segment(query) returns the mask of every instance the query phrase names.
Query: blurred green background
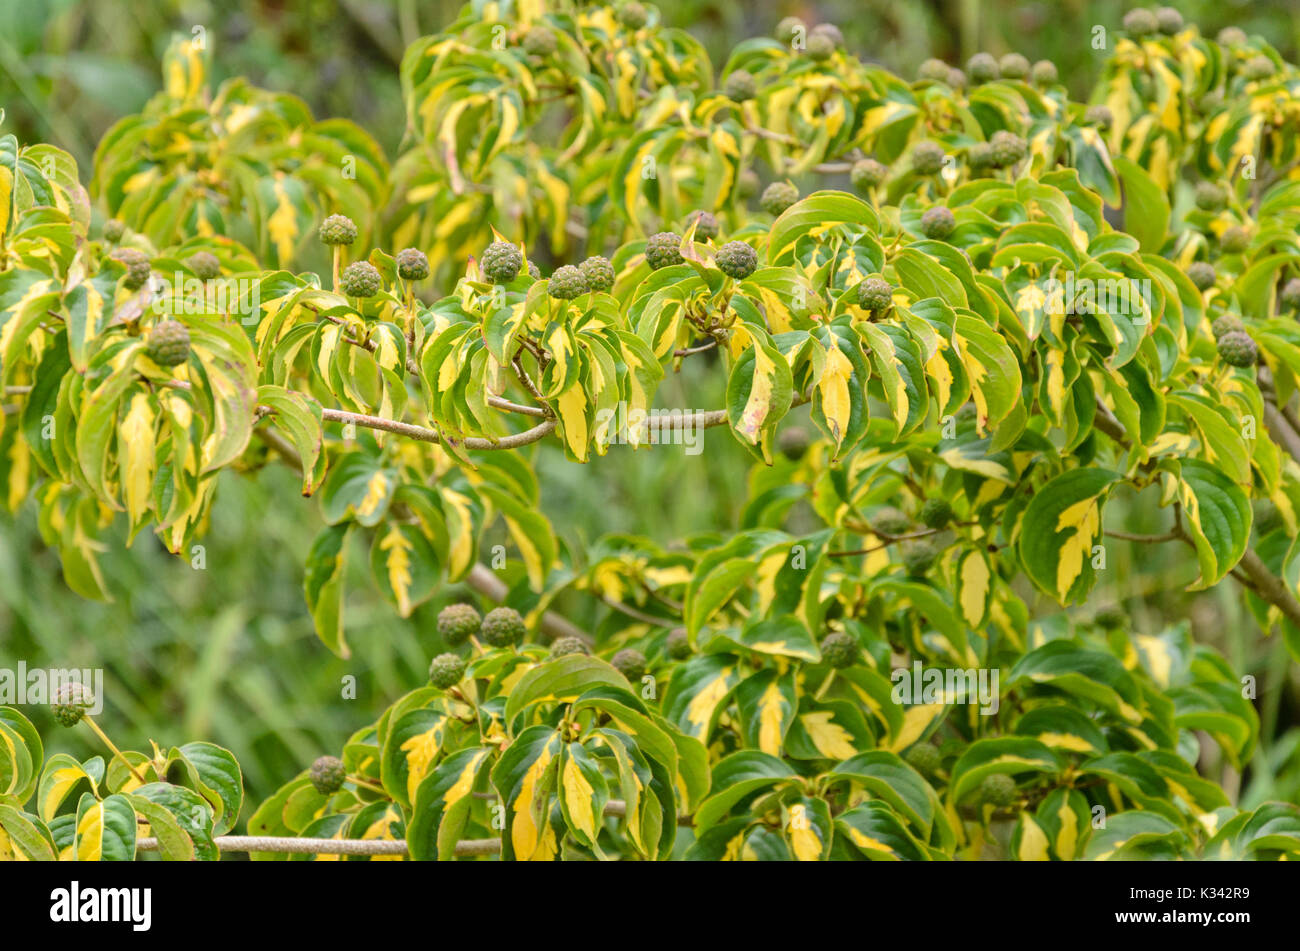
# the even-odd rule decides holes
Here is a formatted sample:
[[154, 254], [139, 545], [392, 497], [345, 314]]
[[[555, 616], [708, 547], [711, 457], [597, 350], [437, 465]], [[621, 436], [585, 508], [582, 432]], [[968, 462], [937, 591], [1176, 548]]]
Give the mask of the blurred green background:
[[[202, 570], [169, 555], [149, 533], [114, 547], [103, 560], [114, 604], [82, 601], [64, 587], [57, 558], [39, 541], [33, 505], [0, 517], [0, 665], [103, 667], [108, 707], [99, 720], [119, 742], [139, 749], [205, 738], [233, 749], [244, 768], [251, 810], [259, 800], [323, 752], [337, 752], [345, 738], [403, 692], [423, 682], [429, 657], [440, 649], [432, 622], [440, 605], [466, 596], [455, 586], [402, 622], [378, 595], [356, 548], [347, 596], [351, 660], [333, 658], [315, 638], [302, 596], [302, 563], [321, 522], [316, 502], [300, 499], [296, 477], [278, 465], [255, 471], [223, 474]], [[87, 179], [94, 143], [116, 119], [140, 108], [158, 86], [158, 61], [171, 33], [206, 28], [219, 78], [235, 75], [304, 97], [319, 116], [354, 117], [396, 157], [404, 123], [396, 70], [406, 43], [451, 21], [461, 4], [444, 0], [279, 0], [272, 2], [0, 0], [0, 129], [27, 141], [50, 141], [76, 154]], [[817, 4], [672, 0], [658, 4], [667, 23], [688, 28], [706, 43], [717, 67], [735, 42], [770, 29], [785, 14], [841, 25], [853, 50], [910, 76], [927, 55], [960, 62], [979, 49], [1053, 59], [1079, 98], [1096, 78], [1101, 56], [1089, 43], [1095, 23], [1114, 28], [1130, 4], [1073, 0], [1030, 2], [831, 0]], [[1225, 776], [1230, 794], [1241, 781], [1242, 805], [1300, 797], [1300, 680], [1280, 641], [1263, 638], [1230, 582], [1194, 597], [1180, 591], [1196, 568], [1181, 548], [1116, 545], [1090, 609], [1122, 601], [1140, 630], [1154, 633], [1181, 620], [1259, 682], [1262, 752], [1244, 777]], [[553, 446], [537, 448], [545, 509], [560, 533], [575, 547], [615, 530], [643, 533], [665, 542], [696, 532], [732, 530], [743, 499], [750, 460], [725, 430], [705, 433], [703, 454], [689, 457], [676, 446], [639, 451], [619, 447], [583, 466], [568, 464]], [[1262, 35], [1294, 61], [1299, 28], [1292, 0], [1176, 3], [1209, 33], [1231, 23]], [[710, 354], [664, 384], [659, 405], [702, 409], [722, 405], [722, 382]], [[1154, 505], [1120, 504], [1108, 510], [1108, 522], [1136, 531], [1163, 530]], [[81, 730], [57, 734], [45, 710], [30, 711], [55, 748], [84, 756], [96, 751]], [[567, 594], [560, 604], [578, 624], [595, 631], [606, 610]], [[356, 677], [356, 700], [341, 700], [346, 677]]]

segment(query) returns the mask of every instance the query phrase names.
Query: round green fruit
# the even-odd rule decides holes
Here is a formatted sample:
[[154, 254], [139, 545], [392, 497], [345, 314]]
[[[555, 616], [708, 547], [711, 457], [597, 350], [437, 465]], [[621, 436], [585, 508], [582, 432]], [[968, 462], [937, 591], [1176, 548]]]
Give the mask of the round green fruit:
[[799, 192], [795, 186], [787, 182], [773, 182], [767, 186], [760, 198], [760, 206], [762, 210], [774, 216], [779, 216], [799, 200]]
[[946, 153], [942, 145], [931, 140], [924, 140], [913, 146], [911, 158], [913, 170], [920, 175], [936, 175], [943, 169], [946, 157]]
[[207, 281], [220, 277], [221, 273], [220, 261], [211, 252], [201, 251], [190, 256], [187, 263], [192, 273], [200, 280]]
[[1199, 291], [1204, 291], [1215, 285], [1217, 276], [1213, 265], [1203, 261], [1196, 261], [1189, 265], [1186, 274]]
[[479, 633], [482, 621], [478, 611], [471, 605], [463, 603], [447, 605], [439, 613], [437, 619], [437, 631], [444, 642], [450, 646], [457, 646], [464, 643]]
[[1279, 300], [1283, 308], [1290, 310], [1295, 310], [1300, 309], [1300, 278], [1292, 278], [1286, 282], [1279, 295]]
[[858, 305], [874, 314], [882, 313], [890, 308], [893, 302], [892, 298], [894, 287], [886, 280], [879, 277], [868, 277], [857, 285]]
[[835, 669], [843, 669], [854, 665], [860, 657], [860, 648], [858, 642], [849, 634], [842, 632], [832, 632], [821, 641], [820, 648], [823, 659]]
[[572, 300], [588, 292], [588, 288], [583, 273], [577, 266], [565, 265], [557, 269], [552, 275], [548, 283], [547, 292], [550, 297], [561, 300]]
[[125, 224], [120, 220], [115, 218], [105, 221], [102, 233], [105, 240], [115, 243], [120, 241], [125, 232]]
[[1197, 184], [1195, 191], [1195, 203], [1198, 208], [1205, 211], [1213, 212], [1221, 210], [1226, 204], [1227, 196], [1225, 189], [1216, 182], [1202, 181]]
[[526, 635], [526, 628], [522, 617], [515, 609], [508, 607], [498, 607], [489, 612], [483, 619], [480, 630], [481, 636], [486, 643], [494, 647], [505, 647], [520, 643]]
[[789, 426], [778, 432], [777, 447], [784, 457], [791, 461], [799, 461], [806, 453], [810, 445], [810, 439], [807, 431], [801, 427], [795, 426]]
[[426, 279], [430, 272], [428, 257], [421, 251], [415, 248], [405, 248], [396, 255], [397, 272], [400, 278], [407, 281], [418, 281]]
[[943, 60], [935, 58], [925, 59], [918, 70], [918, 80], [924, 80], [940, 82], [947, 82], [950, 68]]
[[926, 210], [921, 217], [920, 226], [922, 233], [928, 238], [935, 240], [945, 240], [952, 234], [956, 225], [954, 215], [946, 206], [935, 206]]
[[938, 748], [929, 742], [922, 742], [911, 747], [904, 756], [905, 761], [914, 769], [923, 776], [927, 777], [932, 776], [939, 770], [942, 760], [942, 756]]
[[382, 276], [376, 267], [367, 261], [357, 261], [347, 266], [343, 271], [340, 279], [341, 287], [345, 295], [356, 298], [369, 298], [378, 294], [382, 284]]
[[1220, 246], [1225, 253], [1234, 254], [1243, 253], [1250, 245], [1250, 235], [1245, 229], [1239, 226], [1231, 226], [1224, 231], [1220, 238]]
[[186, 326], [178, 321], [169, 319], [162, 321], [153, 327], [148, 336], [146, 344], [146, 354], [152, 361], [160, 366], [173, 367], [184, 363], [188, 360], [191, 348], [190, 334]]
[[931, 570], [940, 553], [939, 548], [925, 539], [905, 543], [902, 547], [901, 554], [902, 563], [908, 575], [915, 577], [923, 577]]
[[736, 102], [742, 102], [754, 99], [757, 93], [757, 81], [751, 73], [745, 70], [736, 70], [729, 74], [724, 81], [723, 89], [724, 95]]
[[1211, 324], [1211, 330], [1216, 341], [1229, 333], [1245, 331], [1245, 327], [1239, 316], [1229, 313], [1219, 317]]
[[645, 246], [645, 258], [650, 267], [655, 270], [684, 263], [680, 248], [682, 239], [680, 235], [670, 232], [661, 232], [650, 236]]
[[1135, 8], [1127, 12], [1122, 21], [1125, 32], [1137, 37], [1143, 37], [1156, 33], [1158, 29], [1158, 22], [1156, 17], [1150, 10], [1143, 8]]
[[827, 62], [836, 51], [836, 44], [828, 35], [815, 33], [808, 36], [806, 51], [807, 55], [815, 62]]
[[541, 26], [534, 26], [527, 31], [523, 37], [522, 46], [526, 53], [543, 58], [549, 57], [555, 53], [557, 48], [557, 41], [553, 31]]
[[758, 256], [756, 251], [748, 244], [742, 241], [732, 241], [723, 245], [714, 255], [715, 262], [723, 273], [735, 280], [742, 280], [750, 276], [758, 267]]
[[931, 529], [943, 529], [951, 522], [954, 517], [953, 509], [947, 500], [940, 498], [927, 499], [920, 509], [919, 518], [922, 524]]
[[129, 290], [138, 290], [145, 285], [149, 278], [151, 269], [149, 258], [139, 250], [132, 248], [120, 248], [112, 254], [112, 258], [126, 266], [127, 271], [122, 280], [125, 287]]
[[996, 807], [1008, 807], [1017, 800], [1017, 789], [1015, 781], [1010, 776], [1003, 774], [993, 774], [986, 777], [982, 782], [980, 788], [980, 797], [982, 801]]
[[1014, 165], [1023, 159], [1027, 154], [1028, 146], [1025, 140], [1020, 136], [1007, 130], [1000, 130], [994, 133], [990, 141], [992, 163], [995, 168], [1006, 168]]
[[447, 689], [459, 683], [465, 674], [466, 666], [465, 660], [455, 653], [447, 652], [433, 658], [429, 670], [429, 680], [435, 686], [442, 689]]
[[899, 509], [891, 506], [885, 506], [875, 511], [870, 518], [869, 523], [872, 531], [883, 536], [898, 536], [908, 533], [912, 527], [911, 519]]
[[665, 642], [665, 648], [669, 657], [675, 660], [682, 660], [692, 656], [693, 650], [689, 636], [684, 628], [675, 628], [668, 635]]
[[618, 21], [626, 28], [630, 30], [638, 30], [644, 27], [648, 20], [648, 12], [642, 4], [633, 0], [629, 0], [618, 9]]
[[633, 648], [624, 648], [613, 655], [610, 663], [631, 682], [636, 683], [646, 674], [646, 658], [640, 651]]
[[1218, 353], [1225, 363], [1238, 368], [1248, 368], [1256, 365], [1259, 358], [1258, 348], [1254, 340], [1244, 331], [1231, 331], [1218, 338]]
[[556, 658], [573, 654], [588, 655], [590, 652], [586, 644], [579, 637], [562, 637], [557, 639], [551, 644], [550, 658]]
[[1027, 58], [1019, 53], [1012, 52], [1003, 56], [999, 62], [999, 73], [1002, 78], [1016, 80], [1023, 80], [1030, 74], [1031, 66]]
[[1174, 35], [1182, 30], [1184, 23], [1183, 16], [1177, 9], [1167, 6], [1155, 9], [1155, 16], [1159, 32], [1166, 35]]
[[322, 221], [319, 231], [319, 239], [328, 246], [348, 246], [355, 242], [358, 236], [358, 229], [354, 222], [345, 215], [335, 214], [327, 217]]
[[985, 52], [979, 52], [970, 57], [966, 65], [966, 72], [973, 84], [979, 85], [998, 80], [1000, 73], [998, 61], [990, 54]]
[[888, 175], [888, 167], [873, 158], [866, 158], [856, 161], [850, 170], [850, 180], [854, 188], [861, 193], [865, 193], [883, 183]]
[[582, 262], [579, 266], [588, 288], [593, 291], [608, 291], [615, 285], [616, 273], [610, 261], [602, 256], [591, 256]]
[[1085, 122], [1091, 125], [1095, 125], [1103, 129], [1109, 129], [1113, 123], [1113, 114], [1109, 107], [1104, 105], [1094, 105], [1088, 107], [1085, 113]]
[[495, 285], [506, 285], [515, 280], [524, 265], [523, 252], [515, 245], [506, 241], [495, 241], [484, 250], [480, 264], [481, 273]]
[[1041, 86], [1048, 86], [1055, 85], [1059, 80], [1058, 68], [1050, 60], [1040, 60], [1034, 63], [1031, 73], [1034, 84]]
[[346, 770], [342, 762], [339, 758], [331, 756], [322, 756], [313, 762], [309, 772], [311, 784], [319, 794], [326, 796], [332, 795], [341, 789], [346, 779]]
[[700, 241], [716, 239], [720, 230], [719, 223], [715, 215], [710, 212], [701, 210], [692, 213], [688, 220], [688, 225], [693, 222], [695, 226], [695, 238]]

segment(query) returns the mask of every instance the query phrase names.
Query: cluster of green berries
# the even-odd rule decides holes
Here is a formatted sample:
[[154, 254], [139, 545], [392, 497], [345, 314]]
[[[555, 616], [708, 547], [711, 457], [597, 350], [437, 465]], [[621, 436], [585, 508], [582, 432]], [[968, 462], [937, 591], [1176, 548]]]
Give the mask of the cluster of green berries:
[[1007, 130], [1000, 130], [995, 132], [989, 142], [991, 165], [996, 168], [1007, 168], [1013, 166], [1026, 156], [1028, 149], [1026, 141], [1020, 136]]
[[187, 263], [191, 272], [199, 279], [203, 281], [213, 280], [221, 275], [220, 261], [211, 252], [199, 251], [189, 257]]
[[754, 99], [757, 94], [757, 81], [751, 73], [742, 69], [731, 72], [724, 81], [723, 92], [728, 98], [736, 102], [742, 102]]
[[52, 713], [55, 719], [61, 726], [69, 728], [80, 722], [94, 702], [94, 695], [90, 690], [78, 682], [63, 684], [51, 703]]
[[681, 236], [671, 232], [661, 232], [650, 236], [645, 246], [645, 258], [650, 267], [655, 270], [683, 263], [680, 247], [682, 240]]
[[486, 644], [495, 647], [506, 647], [520, 643], [526, 635], [526, 628], [522, 617], [515, 609], [507, 607], [497, 607], [483, 617], [469, 604], [452, 604], [442, 609], [437, 618], [437, 628], [440, 636], [449, 646], [458, 646], [473, 637], [481, 637]]
[[912, 166], [916, 173], [923, 175], [935, 175], [942, 171], [946, 157], [946, 153], [942, 145], [931, 140], [923, 140], [915, 145], [912, 150]]
[[758, 254], [749, 244], [739, 240], [726, 243], [714, 254], [715, 262], [720, 270], [728, 276], [736, 280], [742, 280], [750, 276], [758, 267]]
[[486, 248], [480, 260], [480, 269], [483, 275], [495, 284], [504, 285], [511, 283], [524, 267], [523, 253], [516, 245], [505, 241], [495, 241]]
[[990, 805], [1003, 808], [1012, 805], [1017, 799], [1017, 789], [1015, 781], [1010, 776], [1003, 774], [993, 774], [988, 776], [982, 781], [979, 794], [982, 801]]
[[1243, 330], [1226, 332], [1217, 341], [1218, 352], [1221, 359], [1230, 366], [1241, 368], [1247, 368], [1255, 366], [1259, 360], [1259, 351], [1255, 341]]
[[1097, 126], [1104, 130], [1110, 128], [1114, 120], [1112, 111], [1108, 106], [1099, 104], [1088, 107], [1085, 113], [1084, 119], [1087, 124]]
[[1217, 275], [1212, 264], [1202, 261], [1196, 261], [1188, 266], [1187, 275], [1195, 287], [1200, 291], [1206, 291], [1216, 283]]
[[487, 644], [494, 647], [509, 647], [522, 642], [527, 633], [523, 618], [515, 609], [508, 607], [498, 607], [491, 611], [483, 618], [479, 633]]
[[926, 237], [935, 240], [946, 240], [956, 228], [955, 218], [951, 210], [944, 206], [933, 206], [925, 211], [922, 215], [919, 228]]
[[129, 290], [138, 290], [146, 284], [149, 278], [151, 270], [150, 259], [142, 252], [133, 248], [120, 248], [112, 254], [112, 258], [125, 266], [127, 270], [122, 280], [125, 287]]
[[347, 296], [360, 299], [364, 299], [372, 297], [379, 293], [382, 285], [382, 276], [377, 268], [368, 261], [357, 261], [345, 267], [340, 277], [341, 288]]
[[571, 265], [564, 265], [555, 270], [548, 281], [547, 294], [552, 298], [562, 300], [572, 300], [588, 292], [588, 285], [583, 272], [579, 267]]
[[1242, 76], [1249, 81], [1259, 81], [1272, 77], [1276, 70], [1276, 64], [1268, 57], [1262, 54], [1251, 57], [1242, 67]]
[[903, 566], [909, 576], [916, 577], [923, 577], [929, 573], [941, 553], [940, 549], [927, 538], [921, 538], [902, 545], [901, 556]]
[[888, 281], [880, 277], [872, 277], [865, 278], [857, 286], [858, 305], [875, 315], [879, 314], [889, 309], [892, 304], [893, 287]]
[[190, 334], [185, 325], [176, 320], [168, 319], [160, 322], [153, 327], [146, 340], [146, 355], [159, 366], [172, 367], [185, 363], [189, 357], [191, 346]]
[[616, 273], [610, 261], [605, 257], [597, 255], [588, 258], [581, 263], [579, 267], [587, 287], [590, 291], [607, 291], [615, 285]]
[[700, 240], [711, 240], [717, 238], [720, 232], [719, 222], [714, 214], [707, 211], [701, 210], [693, 213], [689, 216], [687, 224], [695, 223], [695, 237]]
[[665, 642], [665, 648], [669, 657], [675, 660], [682, 660], [692, 655], [693, 651], [689, 636], [684, 628], [675, 628], [668, 635]]
[[1176, 9], [1168, 6], [1163, 6], [1152, 10], [1137, 8], [1129, 11], [1123, 18], [1123, 26], [1126, 32], [1136, 37], [1147, 37], [1158, 33], [1169, 36], [1175, 35], [1183, 29], [1184, 21], [1182, 14]]
[[953, 509], [947, 500], [940, 498], [933, 498], [927, 500], [922, 506], [919, 513], [919, 521], [928, 528], [938, 530], [947, 527], [954, 517]]
[[866, 193], [871, 189], [879, 186], [886, 180], [889, 170], [885, 165], [873, 158], [866, 158], [856, 161], [850, 170], [850, 179], [854, 188], [861, 193]]
[[902, 535], [908, 532], [912, 526], [911, 521], [905, 513], [892, 506], [883, 506], [875, 511], [870, 518], [870, 526], [872, 531], [883, 536], [890, 537]]
[[329, 796], [339, 791], [342, 787], [347, 777], [345, 766], [339, 758], [332, 756], [323, 756], [314, 761], [309, 771], [309, 776], [311, 784], [320, 795]]
[[355, 242], [358, 236], [358, 230], [354, 222], [345, 215], [335, 214], [327, 217], [322, 221], [319, 231], [320, 240], [325, 244], [331, 246], [349, 246]]
[[465, 674], [466, 666], [465, 660], [455, 653], [448, 652], [435, 656], [431, 662], [429, 670], [429, 680], [435, 686], [441, 689], [447, 689], [459, 683]]
[[789, 182], [773, 182], [765, 189], [760, 198], [760, 209], [774, 216], [778, 216], [782, 214], [799, 200], [799, 193], [797, 188]]
[[445, 606], [438, 615], [436, 624], [439, 635], [445, 643], [451, 646], [458, 646], [478, 635], [482, 621], [480, 614], [472, 605], [462, 603]]
[[407, 281], [418, 281], [426, 279], [430, 272], [428, 257], [420, 250], [413, 248], [405, 248], [396, 255], [396, 263], [398, 276]]
[[624, 648], [614, 654], [610, 661], [611, 665], [621, 673], [630, 681], [634, 683], [640, 681], [646, 672], [647, 661], [644, 655], [638, 650], [634, 648]]
[[1279, 298], [1281, 304], [1284, 309], [1293, 310], [1300, 309], [1300, 278], [1291, 278], [1283, 287], [1280, 293]]
[[573, 654], [589, 655], [590, 651], [587, 646], [581, 638], [571, 636], [558, 638], [552, 643], [550, 654], [551, 659]]
[[822, 639], [820, 646], [823, 659], [832, 667], [836, 669], [843, 669], [854, 665], [860, 658], [860, 646], [855, 638], [845, 632], [832, 632]]
[[648, 13], [645, 7], [635, 0], [630, 0], [620, 7], [617, 14], [620, 24], [629, 30], [638, 30], [644, 27], [648, 20]]
[[1229, 313], [1221, 316], [1214, 321], [1211, 326], [1212, 333], [1216, 341], [1227, 334], [1237, 332], [1244, 332], [1245, 326], [1238, 315]]
[[541, 26], [533, 26], [523, 35], [522, 46], [527, 54], [541, 58], [546, 58], [554, 54], [557, 48], [557, 41], [553, 32], [545, 27]]

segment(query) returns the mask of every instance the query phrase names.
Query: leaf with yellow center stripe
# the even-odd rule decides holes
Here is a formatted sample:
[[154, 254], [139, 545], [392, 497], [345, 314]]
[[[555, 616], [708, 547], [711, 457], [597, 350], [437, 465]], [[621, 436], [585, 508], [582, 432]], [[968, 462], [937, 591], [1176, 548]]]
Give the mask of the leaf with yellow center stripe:
[[860, 708], [853, 702], [826, 699], [815, 704], [805, 697], [786, 738], [785, 755], [794, 759], [839, 761], [851, 757], [861, 750], [869, 749], [875, 745], [875, 739]]
[[745, 348], [732, 366], [727, 385], [727, 414], [732, 428], [744, 446], [757, 448], [757, 455], [770, 465], [772, 436], [776, 426], [788, 410], [793, 398], [793, 380], [788, 362], [772, 343], [770, 336], [761, 327], [738, 323], [733, 334], [734, 344]]
[[85, 781], [91, 793], [96, 793], [104, 777], [104, 760], [100, 757], [95, 757], [81, 764], [65, 752], [51, 755], [46, 762], [40, 778], [36, 807], [39, 815], [47, 822], [55, 816], [66, 799]]
[[997, 774], [1012, 776], [1028, 772], [1055, 774], [1060, 770], [1060, 761], [1050, 748], [1037, 740], [1019, 737], [994, 737], [977, 740], [965, 749], [952, 768], [949, 787], [949, 797], [958, 804], [976, 792], [986, 777]]
[[1049, 641], [1025, 655], [1014, 665], [1001, 688], [1004, 694], [1017, 688], [1034, 684], [1044, 684], [1085, 699], [1110, 712], [1129, 724], [1138, 726], [1144, 718], [1142, 692], [1134, 678], [1112, 654], [1088, 648], [1069, 640], [1060, 639]]
[[0, 804], [0, 863], [7, 860], [22, 861], [55, 861], [57, 857], [53, 838], [49, 830], [38, 817], [25, 813], [9, 804]]
[[441, 581], [440, 560], [433, 540], [416, 525], [390, 523], [386, 529], [376, 534], [370, 553], [370, 562], [372, 573], [382, 591], [396, 607], [401, 618], [409, 617], [414, 609], [432, 595]]
[[559, 754], [563, 745], [559, 732], [550, 726], [538, 725], [523, 731], [504, 751], [489, 775], [505, 807], [505, 827], [502, 837], [502, 859], [523, 861], [554, 859], [558, 853], [558, 839], [550, 821], [552, 800], [556, 794], [556, 781]]
[[37, 732], [28, 719], [14, 707], [0, 707], [0, 796], [10, 796], [20, 803], [25, 802], [38, 787], [38, 775], [44, 755], [43, 745]]
[[733, 807], [752, 794], [786, 784], [792, 784], [798, 781], [797, 773], [781, 759], [758, 751], [740, 751], [725, 757], [714, 768], [709, 796], [701, 803], [694, 816], [694, 825], [698, 834], [702, 834], [723, 818]]
[[746, 746], [774, 756], [781, 756], [785, 736], [793, 721], [798, 704], [798, 700], [793, 667], [783, 673], [771, 667], [750, 675], [735, 688], [735, 698], [741, 722], [741, 732]]
[[513, 723], [518, 715], [536, 703], [554, 703], [572, 701], [589, 691], [602, 685], [631, 693], [631, 686], [625, 677], [609, 663], [599, 658], [581, 654], [568, 654], [543, 663], [527, 671], [513, 687], [506, 701], [504, 716], [507, 723]]
[[935, 857], [934, 853], [909, 833], [904, 823], [888, 804], [876, 800], [868, 800], [838, 815], [835, 819], [836, 833], [855, 849], [873, 861], [929, 861]]
[[570, 833], [579, 843], [595, 852], [597, 857], [605, 858], [598, 839], [603, 822], [604, 808], [609, 799], [608, 785], [597, 761], [581, 742], [571, 742], [562, 746], [558, 766], [557, 788], [560, 805]]
[[442, 705], [410, 710], [393, 724], [384, 743], [381, 756], [381, 777], [384, 788], [399, 803], [409, 809], [419, 786], [433, 770], [442, 753], [442, 745], [449, 723], [449, 713]]
[[739, 681], [738, 658], [729, 654], [710, 654], [693, 658], [676, 668], [663, 699], [662, 709], [666, 718], [685, 734], [702, 742], [707, 742], [717, 718], [730, 694]]
[[897, 435], [903, 435], [913, 430], [924, 421], [928, 413], [929, 398], [922, 353], [915, 339], [902, 327], [859, 322], [854, 327], [865, 341], [879, 382], [893, 417]]
[[136, 814], [127, 797], [119, 794], [110, 795], [100, 802], [88, 793], [83, 795], [78, 805], [75, 828], [75, 856], [78, 861], [132, 861], [136, 853]]
[[1108, 745], [1103, 733], [1094, 720], [1075, 707], [1064, 704], [1051, 704], [1031, 709], [1017, 720], [1014, 730], [1018, 734], [1036, 739], [1059, 753], [1094, 756], [1101, 755], [1108, 751]]
[[1102, 538], [1101, 511], [1107, 490], [1120, 478], [1117, 473], [1097, 468], [1083, 468], [1065, 472], [1052, 479], [1036, 492], [1026, 508], [1019, 527], [1018, 550], [1027, 574], [1044, 591], [1063, 604], [1080, 601], [1090, 591], [1096, 579], [1093, 546]]
[[474, 799], [473, 794], [484, 768], [491, 763], [491, 749], [476, 747], [455, 752], [422, 780], [416, 791], [406, 837], [411, 856], [415, 860], [451, 860], [454, 856], [456, 844], [468, 824]]
[[1184, 516], [1184, 525], [1195, 546], [1200, 567], [1200, 577], [1188, 590], [1202, 590], [1214, 585], [1236, 566], [1244, 554], [1250, 537], [1253, 511], [1246, 493], [1219, 468], [1195, 459], [1183, 459], [1178, 464], [1178, 490]]
[[1083, 794], [1077, 790], [1057, 789], [1051, 791], [1038, 806], [1035, 815], [1036, 823], [1046, 836], [1052, 856], [1062, 861], [1072, 861], [1080, 857], [1087, 843], [1092, 826], [1090, 806]]
[[814, 390], [813, 419], [828, 435], [836, 445], [836, 458], [851, 449], [866, 431], [868, 419], [866, 388], [871, 371], [850, 328], [833, 325], [818, 329], [816, 335], [826, 352], [823, 370]]
[[911, 824], [922, 839], [928, 840], [930, 831], [941, 808], [937, 795], [921, 775], [894, 753], [885, 751], [871, 751], [856, 755], [838, 764], [827, 776], [834, 780], [846, 780], [868, 792], [872, 797], [888, 803], [897, 813]]
[[784, 821], [783, 828], [793, 856], [798, 861], [824, 861], [829, 858], [833, 841], [834, 827], [829, 805], [824, 799], [802, 796], [788, 803], [784, 808]]

